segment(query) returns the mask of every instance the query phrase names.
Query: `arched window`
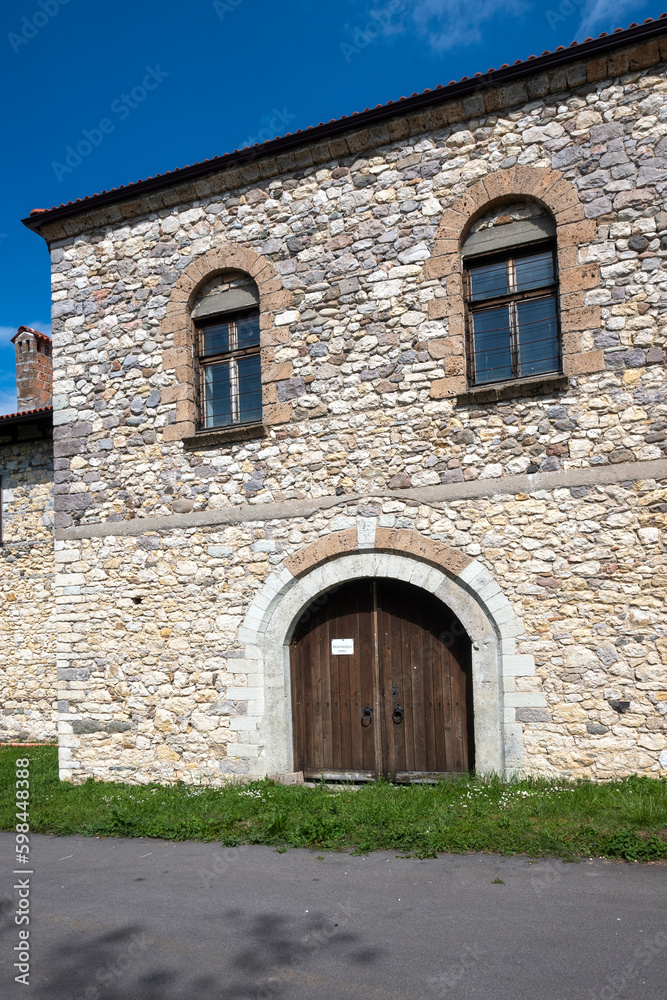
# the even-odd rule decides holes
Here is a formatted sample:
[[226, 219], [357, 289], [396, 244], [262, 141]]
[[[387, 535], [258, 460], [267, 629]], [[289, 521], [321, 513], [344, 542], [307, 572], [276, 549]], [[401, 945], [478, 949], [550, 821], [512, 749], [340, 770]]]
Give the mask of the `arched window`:
[[463, 243], [464, 281], [466, 316], [468, 382], [472, 386], [530, 378], [562, 371], [559, 325], [556, 226], [554, 220], [542, 207], [532, 202], [519, 202], [494, 209], [475, 222]]
[[262, 419], [262, 387], [260, 353], [259, 291], [256, 284], [246, 273], [235, 271], [219, 275], [203, 286], [192, 312], [195, 329], [196, 393], [197, 430], [210, 430], [238, 425], [259, 424]]

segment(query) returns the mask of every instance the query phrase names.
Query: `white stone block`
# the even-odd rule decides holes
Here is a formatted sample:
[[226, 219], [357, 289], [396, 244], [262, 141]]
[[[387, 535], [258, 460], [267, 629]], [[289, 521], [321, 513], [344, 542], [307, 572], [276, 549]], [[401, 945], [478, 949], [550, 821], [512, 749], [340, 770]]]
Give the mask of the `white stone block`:
[[54, 576], [54, 581], [55, 585], [60, 587], [83, 586], [86, 582], [86, 578], [84, 574], [76, 574], [56, 573]]
[[500, 624], [499, 629], [502, 640], [515, 638], [524, 635], [524, 627], [522, 621], [515, 617], [511, 620]]
[[231, 686], [226, 689], [226, 700], [243, 700], [256, 699], [263, 696], [263, 689], [259, 688], [236, 686]]
[[377, 523], [377, 519], [368, 517], [357, 517], [357, 536], [359, 549], [371, 549], [374, 547]]
[[501, 587], [499, 585], [494, 579], [492, 581], [476, 590], [477, 595], [484, 603], [488, 603], [491, 598], [502, 593]]
[[226, 665], [223, 669], [228, 673], [235, 675], [240, 674], [246, 675], [249, 669], [254, 668], [256, 662], [243, 659], [227, 659]]
[[503, 593], [500, 591], [487, 599], [483, 599], [488, 610], [493, 614], [497, 622], [498, 620], [498, 612], [509, 610], [513, 615], [514, 613], [510, 603]]
[[[264, 675], [256, 672], [251, 672], [246, 675], [246, 688], [249, 689], [255, 688], [263, 692], [265, 679]], [[238, 684], [237, 683], [236, 687], [243, 686]]]
[[516, 723], [516, 714], [515, 716], [516, 709], [513, 707], [505, 707], [503, 710], [503, 725], [505, 729], [508, 726]]
[[270, 592], [268, 592], [266, 586], [259, 593], [255, 595], [249, 610], [254, 609], [263, 612], [269, 608], [276, 595]]
[[466, 566], [459, 575], [457, 579], [471, 586], [475, 591], [493, 581], [483, 565], [478, 560], [474, 560]]
[[[241, 626], [237, 632], [239, 643], [256, 644], [259, 638], [259, 633], [257, 629], [249, 627]], [[246, 651], [246, 656], [248, 655]]]
[[247, 613], [243, 622], [243, 628], [253, 629], [256, 632], [264, 631], [267, 621], [267, 617], [262, 610], [254, 606], [253, 605]]
[[523, 707], [530, 708], [543, 708], [547, 707], [546, 695], [538, 692], [515, 692], [506, 694], [504, 699], [506, 707], [517, 708]]
[[504, 744], [505, 772], [507, 777], [521, 770], [524, 764], [523, 739], [523, 734], [521, 725], [514, 722], [504, 726]]
[[[270, 601], [282, 591], [286, 585], [286, 582], [282, 580], [279, 575], [273, 573], [268, 576], [260, 593]], [[291, 574], [289, 574], [290, 578], [294, 579]]]
[[256, 719], [244, 716], [235, 716], [230, 719], [229, 724], [229, 729], [235, 731], [252, 732], [256, 733], [258, 728]]
[[507, 600], [503, 597], [503, 603], [495, 610], [489, 609], [497, 625], [501, 626], [516, 619], [516, 615], [513, 608]]
[[535, 672], [535, 666], [534, 657], [530, 654], [517, 654], [513, 655], [503, 655], [502, 664], [503, 673], [507, 676], [532, 676]]
[[247, 743], [243, 744], [240, 743], [235, 745], [229, 744], [227, 748], [228, 753], [228, 757], [251, 758], [259, 757], [264, 747], [254, 744]]
[[295, 310], [287, 310], [276, 315], [274, 321], [276, 326], [290, 325], [299, 321], [300, 315], [299, 311]]

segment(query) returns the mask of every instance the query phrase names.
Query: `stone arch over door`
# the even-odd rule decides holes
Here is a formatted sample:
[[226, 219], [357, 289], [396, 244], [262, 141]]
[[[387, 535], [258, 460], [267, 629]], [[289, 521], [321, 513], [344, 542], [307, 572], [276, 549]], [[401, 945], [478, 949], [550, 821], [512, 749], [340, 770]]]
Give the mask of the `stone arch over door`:
[[599, 328], [601, 321], [599, 305], [586, 305], [585, 292], [600, 285], [599, 263], [594, 262], [579, 263], [579, 250], [597, 237], [597, 225], [594, 219], [587, 219], [577, 189], [558, 171], [545, 167], [517, 166], [494, 171], [475, 183], [444, 212], [434, 240], [431, 257], [425, 264], [425, 276], [442, 280], [445, 295], [430, 300], [429, 309], [430, 319], [447, 319], [447, 335], [437, 356], [444, 356], [445, 378], [432, 384], [432, 394], [438, 398], [457, 395], [467, 389], [465, 358], [465, 313], [461, 247], [471, 226], [487, 212], [500, 205], [523, 199], [536, 202], [552, 215], [556, 225], [556, 240], [559, 278], [560, 318], [564, 374], [575, 376], [604, 370], [604, 351], [593, 349], [593, 332]]
[[412, 584], [433, 595], [458, 617], [472, 643], [472, 676], [475, 729], [474, 733], [476, 766], [480, 772], [513, 773], [523, 767], [523, 730], [516, 718], [516, 708], [526, 708], [526, 697], [533, 708], [545, 707], [544, 695], [535, 692], [527, 696], [515, 691], [515, 677], [535, 674], [533, 656], [516, 654], [515, 640], [524, 634], [523, 626], [500, 587], [480, 563], [441, 543], [412, 531], [377, 528], [376, 519], [359, 517], [354, 529], [332, 533], [288, 559], [284, 570], [270, 577], [256, 596], [239, 631], [239, 640], [245, 644], [246, 664], [255, 699], [253, 708], [258, 729], [257, 756], [249, 761], [251, 774], [287, 773], [293, 770], [289, 642], [303, 612], [317, 597], [346, 582], [366, 578], [387, 578]]
[[160, 330], [173, 346], [164, 351], [162, 357], [163, 371], [173, 373], [173, 383], [163, 391], [163, 401], [176, 405], [176, 420], [163, 428], [164, 441], [173, 441], [191, 437], [195, 433], [194, 326], [191, 314], [198, 295], [208, 282], [227, 271], [244, 271], [254, 280], [259, 292], [263, 419], [264, 424], [282, 423], [290, 419], [291, 403], [278, 401], [276, 382], [291, 377], [291, 364], [275, 364], [274, 347], [289, 341], [289, 326], [277, 324], [275, 318], [292, 303], [292, 292], [283, 288], [282, 281], [273, 264], [264, 256], [251, 249], [226, 241], [220, 241], [216, 247], [195, 258], [185, 269], [171, 292]]

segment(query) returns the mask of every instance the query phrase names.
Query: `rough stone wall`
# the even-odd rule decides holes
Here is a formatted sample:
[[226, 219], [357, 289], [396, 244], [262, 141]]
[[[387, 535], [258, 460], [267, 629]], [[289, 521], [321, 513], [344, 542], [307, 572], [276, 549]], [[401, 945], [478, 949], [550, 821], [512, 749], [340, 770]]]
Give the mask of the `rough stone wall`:
[[0, 424], [0, 478], [2, 485], [2, 544], [0, 548], [0, 697], [0, 741], [12, 740], [39, 741], [54, 738], [57, 729], [55, 645], [50, 623], [53, 598], [53, 471], [51, 439], [30, 439], [31, 429], [21, 429], [22, 439], [13, 444]]
[[[532, 471], [658, 458], [665, 454], [664, 271], [667, 213], [659, 211], [667, 178], [665, 73], [650, 71], [585, 86], [573, 92], [378, 149], [377, 155], [345, 160], [105, 228], [54, 244], [54, 344], [58, 356], [55, 388], [59, 526], [171, 511], [174, 500], [191, 501], [195, 509], [257, 499], [385, 486], [395, 475], [407, 476], [415, 486]], [[600, 263], [600, 286], [586, 291], [585, 302], [600, 309], [600, 326], [588, 332], [591, 347], [604, 351], [606, 372], [572, 379], [568, 393], [515, 401], [502, 415], [495, 405], [458, 407], [455, 400], [431, 399], [431, 386], [445, 375], [440, 346], [447, 319], [429, 320], [428, 302], [446, 294], [443, 280], [424, 278], [441, 213], [483, 175], [525, 165], [559, 170], [576, 188], [595, 235], [578, 248], [578, 264]], [[289, 376], [277, 382], [277, 396], [290, 416], [267, 441], [233, 445], [214, 455], [185, 452], [179, 442], [164, 443], [163, 430], [177, 420], [177, 406], [170, 402], [178, 371], [162, 369], [163, 357], [175, 345], [163, 322], [170, 294], [185, 268], [223, 240], [255, 249], [272, 261], [294, 306], [275, 314], [272, 360]]]
[[[547, 87], [523, 102], [451, 124], [411, 126], [356, 154], [350, 136], [338, 156], [297, 164], [261, 181], [257, 167], [190, 194], [185, 201], [106, 219], [102, 212], [53, 243], [55, 390], [54, 399], [58, 618], [65, 636], [59, 656], [65, 770], [78, 776], [122, 767], [135, 781], [178, 776], [214, 780], [255, 767], [256, 690], [244, 667], [235, 672], [239, 622], [268, 572], [326, 530], [342, 530], [349, 515], [343, 494], [359, 494], [353, 502], [480, 558], [527, 624], [521, 650], [535, 654], [538, 678], [516, 679], [516, 686], [539, 684], [515, 717], [524, 727], [528, 767], [563, 774], [659, 773], [664, 764], [665, 653], [663, 568], [664, 458], [667, 453], [665, 338], [667, 214], [660, 209], [667, 184], [667, 84], [663, 64], [629, 73], [627, 60], [610, 79], [588, 75], [560, 91]], [[490, 403], [437, 397], [447, 375], [448, 280], [435, 264], [440, 222], [475, 183], [520, 177], [523, 169], [570, 186], [585, 217], [567, 248], [572, 268], [596, 267], [595, 286], [582, 279], [584, 350], [601, 356], [604, 371], [575, 375], [539, 394]], [[280, 287], [263, 317], [263, 361], [272, 368], [266, 438], [206, 448], [182, 444], [175, 426], [187, 422], [188, 400], [179, 394], [185, 349], [178, 317], [208, 280], [205, 261], [225, 245], [261, 256]], [[176, 527], [124, 538], [122, 528], [146, 518], [338, 497], [341, 504], [303, 518], [295, 512], [222, 527]], [[626, 467], [627, 481], [536, 492], [528, 479], [511, 491], [508, 477]], [[463, 487], [492, 480], [499, 495], [429, 502], [403, 496], [400, 488]], [[75, 538], [95, 524], [118, 526], [118, 536]], [[635, 462], [646, 463], [639, 483]]]
[[667, 693], [667, 622], [663, 613], [667, 586], [667, 560], [661, 541], [667, 480], [565, 489], [434, 503], [381, 498], [363, 503], [345, 503], [304, 516], [149, 532], [126, 538], [110, 537], [58, 541], [59, 584], [71, 597], [60, 605], [57, 622], [69, 631], [70, 651], [62, 654], [61, 681], [61, 741], [64, 767], [74, 776], [112, 772], [137, 781], [182, 779], [217, 782], [232, 774], [256, 773], [265, 749], [258, 742], [261, 689], [236, 635], [248, 608], [269, 574], [278, 572], [310, 543], [355, 526], [357, 516], [373, 519], [379, 528], [408, 528], [482, 561], [524, 621], [527, 636], [517, 642], [517, 651], [535, 656], [536, 677], [516, 677], [516, 720], [524, 724], [527, 769], [546, 773], [603, 778], [636, 771], [654, 774], [665, 773]]

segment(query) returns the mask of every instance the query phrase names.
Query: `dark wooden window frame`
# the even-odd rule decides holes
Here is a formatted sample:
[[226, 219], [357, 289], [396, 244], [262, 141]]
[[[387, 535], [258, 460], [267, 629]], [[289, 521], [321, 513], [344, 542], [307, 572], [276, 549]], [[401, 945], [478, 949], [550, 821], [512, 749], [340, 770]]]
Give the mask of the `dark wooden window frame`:
[[[237, 344], [236, 320], [255, 315], [259, 318], [259, 311], [255, 309], [247, 309], [237, 312], [212, 316], [195, 324], [195, 388], [196, 430], [197, 434], [212, 434], [250, 427], [261, 424], [261, 420], [240, 421], [240, 388], [241, 382], [238, 372], [238, 360], [248, 357], [259, 357], [261, 374], [261, 351], [259, 342], [255, 345], [240, 349], [232, 344]], [[206, 369], [216, 365], [220, 366], [230, 364], [230, 374], [232, 419], [230, 423], [207, 426], [205, 412], [206, 403], [204, 378]], [[203, 345], [203, 336], [206, 328], [221, 323], [228, 323], [230, 327], [230, 349], [213, 354], [204, 354]]]
[[[548, 372], [523, 376], [514, 373], [519, 371], [518, 323], [516, 317], [516, 309], [510, 309], [511, 360], [513, 373], [511, 383], [531, 382], [562, 372], [562, 338], [561, 334], [557, 247], [555, 239], [547, 239], [464, 258], [463, 269], [465, 304], [466, 361], [468, 386], [479, 389], [507, 383], [508, 379], [501, 379], [477, 382], [475, 375], [475, 353], [473, 323], [474, 314], [504, 305], [553, 296], [555, 303], [558, 355], [558, 367]], [[523, 291], [510, 291], [506, 294], [474, 301], [472, 295], [470, 269], [480, 265], [499, 263], [506, 261], [513, 263], [525, 256], [548, 251], [552, 253], [554, 279], [552, 283]]]

